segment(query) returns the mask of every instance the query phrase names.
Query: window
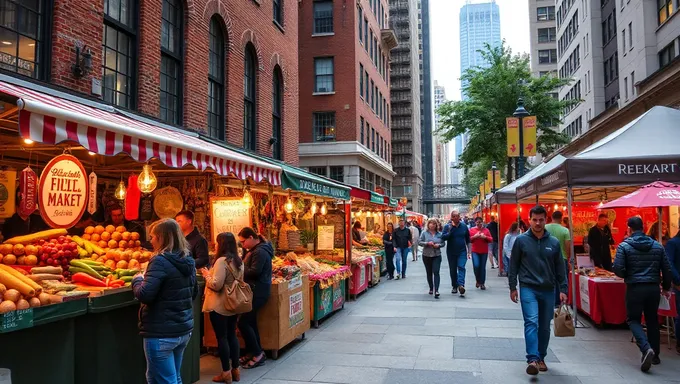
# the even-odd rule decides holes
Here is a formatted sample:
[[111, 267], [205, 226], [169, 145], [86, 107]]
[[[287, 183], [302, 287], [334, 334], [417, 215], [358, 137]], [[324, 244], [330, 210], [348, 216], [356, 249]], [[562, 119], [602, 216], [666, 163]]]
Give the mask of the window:
[[659, 17], [658, 19], [659, 25], [665, 22], [672, 14], [674, 10], [673, 7], [673, 0], [658, 0]]
[[333, 1], [324, 0], [322, 1], [315, 1], [313, 4], [314, 25], [313, 34], [328, 34], [334, 32], [333, 25]]
[[555, 7], [553, 6], [549, 6], [545, 7], [538, 7], [537, 10], [537, 21], [542, 21], [555, 20]]
[[104, 5], [103, 46], [102, 86], [103, 100], [123, 108], [134, 108], [136, 48], [136, 5], [135, 0], [125, 0], [121, 1], [105, 0]]
[[328, 58], [314, 58], [315, 70], [315, 84], [314, 93], [326, 93], [334, 91], [334, 65], [333, 58], [332, 57]]
[[208, 135], [213, 138], [221, 141], [225, 141], [224, 87], [225, 57], [225, 41], [221, 22], [217, 16], [213, 16], [210, 23], [209, 50], [209, 63], [208, 84], [209, 88], [208, 101]]
[[367, 71], [365, 71], [365, 99], [366, 103], [368, 103], [370, 102], [369, 95], [369, 76]]
[[624, 77], [624, 92], [625, 100], [628, 101], [629, 97], [628, 80], [628, 78], [626, 77]]
[[362, 8], [358, 6], [357, 10], [358, 28], [358, 35], [360, 43], [364, 44], [363, 35], [363, 16], [362, 18], [363, 13]]
[[246, 48], [244, 62], [244, 121], [243, 125], [244, 131], [244, 148], [252, 150], [256, 150], [255, 114], [256, 102], [256, 56], [254, 47], [250, 43]]
[[372, 62], [374, 58], [374, 43], [373, 32], [371, 28], [370, 33], [370, 38], [369, 43], [370, 47], [369, 54], [370, 55]]
[[370, 134], [369, 136], [370, 130], [370, 126], [368, 122], [366, 122], [366, 141], [365, 146], [370, 149]]
[[538, 42], [541, 43], [554, 42], [556, 39], [556, 28], [552, 27], [553, 28], [542, 28], [538, 29]]
[[375, 110], [375, 100], [376, 94], [375, 89], [374, 82], [375, 81], [371, 80], [371, 103], [370, 101], [371, 108], [374, 112]]
[[330, 166], [330, 178], [337, 181], [342, 182], [344, 182], [344, 167], [342, 166]]
[[365, 135], [364, 126], [365, 122], [363, 117], [360, 117], [360, 143], [363, 144], [364, 144], [364, 133]]
[[45, 61], [47, 50], [49, 31], [45, 27], [49, 17], [46, 13], [46, 1], [38, 0], [29, 1], [15, 0], [5, 0], [0, 2], [0, 39], [3, 43], [0, 47], [0, 68], [9, 71], [33, 78], [45, 79], [49, 70]]
[[360, 63], [359, 72], [360, 81], [359, 84], [360, 96], [363, 100], [364, 96], [364, 69], [363, 64]]
[[279, 26], [283, 27], [284, 23], [283, 14], [283, 1], [285, 0], [274, 0], [272, 1], [273, 5], [273, 21], [279, 25]]
[[364, 17], [364, 49], [368, 52], [369, 41], [368, 38], [369, 29], [368, 25], [368, 21], [366, 17]]
[[160, 105], [160, 119], [169, 123], [177, 125], [181, 125], [182, 100], [181, 96], [182, 90], [182, 70], [183, 50], [182, 43], [184, 40], [182, 32], [183, 14], [181, 0], [163, 0], [162, 7], [161, 42]]
[[318, 112], [313, 114], [313, 124], [315, 137], [315, 141], [335, 141], [335, 112]]
[[276, 66], [273, 73], [272, 96], [273, 105], [272, 108], [272, 137], [274, 140], [272, 151], [272, 155], [274, 159], [283, 160], [282, 146], [282, 120], [283, 98], [283, 78], [281, 68]]
[[628, 26], [628, 31], [629, 49], [632, 49], [633, 47], [633, 35], [632, 26], [632, 22], [630, 22]]
[[626, 29], [623, 29], [622, 32], [622, 40], [624, 55], [627, 53], [626, 50], [626, 43], [627, 45], [626, 36]]
[[668, 65], [675, 57], [675, 42], [670, 42], [672, 43], [668, 45], [660, 51], [658, 55], [659, 57], [659, 67], [662, 68]]
[[374, 153], [375, 151], [376, 143], [375, 134], [375, 130], [372, 126], [371, 131], [371, 149]]
[[314, 166], [308, 168], [309, 172], [315, 174], [320, 175], [325, 177], [327, 176], [326, 171], [326, 167], [320, 166]]
[[632, 97], [635, 97], [636, 93], [635, 82], [635, 71], [632, 71], [631, 74], [631, 93]]
[[554, 63], [558, 62], [557, 61], [557, 50], [555, 49], [551, 49], [547, 50], [540, 50], [538, 51], [539, 57], [539, 64]]

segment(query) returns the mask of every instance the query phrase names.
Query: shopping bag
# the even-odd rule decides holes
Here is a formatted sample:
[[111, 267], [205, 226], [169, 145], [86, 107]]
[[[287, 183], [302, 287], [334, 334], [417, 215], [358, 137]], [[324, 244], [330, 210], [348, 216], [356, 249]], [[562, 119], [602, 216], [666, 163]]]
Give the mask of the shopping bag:
[[571, 337], [575, 336], [575, 328], [572, 316], [569, 309], [566, 305], [561, 305], [558, 309], [554, 314], [554, 337]]
[[670, 302], [668, 298], [666, 296], [662, 295], [660, 296], [659, 309], [660, 310], [665, 310], [670, 311], [671, 307], [670, 306]]

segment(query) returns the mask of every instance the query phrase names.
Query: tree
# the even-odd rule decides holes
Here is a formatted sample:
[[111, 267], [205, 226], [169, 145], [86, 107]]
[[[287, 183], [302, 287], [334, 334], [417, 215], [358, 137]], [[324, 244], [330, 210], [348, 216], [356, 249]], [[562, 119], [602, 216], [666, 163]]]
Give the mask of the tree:
[[466, 170], [465, 185], [468, 191], [476, 191], [494, 160], [500, 170], [507, 168], [506, 177], [510, 182], [513, 174], [512, 162], [508, 161], [506, 146], [506, 118], [512, 116], [520, 96], [524, 99], [525, 107], [531, 114], [537, 116], [538, 152], [545, 156], [556, 150], [559, 146], [570, 142], [568, 137], [552, 128], [561, 122], [560, 117], [565, 109], [577, 104], [580, 100], [559, 101], [555, 95], [558, 89], [570, 83], [569, 79], [560, 79], [552, 75], [532, 78], [529, 62], [529, 56], [525, 54], [514, 55], [504, 42], [498, 47], [492, 47], [487, 44], [486, 49], [480, 52], [487, 65], [470, 68], [462, 75], [461, 79], [467, 99], [463, 101], [450, 101], [440, 106], [437, 111], [440, 117], [440, 127], [437, 131], [447, 142], [464, 133], [468, 133], [468, 144], [459, 158], [460, 167]]

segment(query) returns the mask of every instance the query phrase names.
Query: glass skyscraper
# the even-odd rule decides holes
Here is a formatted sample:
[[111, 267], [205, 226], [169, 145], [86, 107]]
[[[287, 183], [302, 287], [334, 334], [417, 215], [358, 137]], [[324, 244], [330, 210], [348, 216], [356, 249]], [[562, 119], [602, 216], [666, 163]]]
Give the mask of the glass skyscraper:
[[[468, 69], [473, 67], [480, 66], [484, 67], [488, 65], [484, 60], [479, 50], [486, 50], [485, 45], [497, 46], [501, 46], [500, 19], [500, 15], [499, 8], [495, 1], [480, 3], [473, 3], [468, 0], [465, 5], [461, 8], [460, 15], [460, 47], [461, 75]], [[462, 99], [466, 98], [464, 91], [465, 83], [461, 87]]]

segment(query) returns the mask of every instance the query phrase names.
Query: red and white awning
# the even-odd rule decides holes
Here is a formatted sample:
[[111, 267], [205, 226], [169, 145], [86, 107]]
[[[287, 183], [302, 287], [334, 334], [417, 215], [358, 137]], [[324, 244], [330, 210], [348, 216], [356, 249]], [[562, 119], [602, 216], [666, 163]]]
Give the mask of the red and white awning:
[[101, 104], [99, 108], [5, 82], [0, 81], [0, 93], [7, 94], [18, 98], [19, 114], [19, 132], [22, 137], [46, 144], [56, 144], [66, 141], [75, 141], [90, 151], [101, 155], [112, 156], [122, 153], [128, 154], [138, 162], [144, 163], [154, 157], [170, 167], [179, 168], [191, 163], [195, 168], [203, 171], [210, 168], [223, 176], [234, 176], [240, 179], [250, 178], [257, 182], [267, 181], [273, 185], [281, 185], [281, 167], [248, 156], [206, 141], [194, 136], [144, 122], [118, 113], [113, 107]]

